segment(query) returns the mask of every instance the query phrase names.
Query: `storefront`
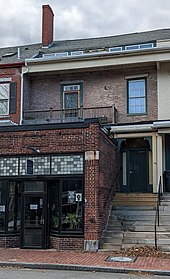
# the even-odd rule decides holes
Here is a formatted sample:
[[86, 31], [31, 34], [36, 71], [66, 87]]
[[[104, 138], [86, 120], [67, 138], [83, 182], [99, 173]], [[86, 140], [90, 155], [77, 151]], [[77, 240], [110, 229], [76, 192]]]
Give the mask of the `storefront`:
[[[46, 248], [50, 246], [50, 236], [74, 236], [74, 237], [83, 235], [83, 217], [84, 213], [83, 204], [84, 189], [83, 184], [83, 161], [84, 159], [82, 154], [70, 155], [65, 155], [38, 156], [6, 157], [0, 157], [1, 172], [0, 189], [0, 233], [2, 237], [6, 235], [11, 236], [20, 235], [19, 246], [22, 248]], [[10, 174], [7, 178], [7, 173]]]

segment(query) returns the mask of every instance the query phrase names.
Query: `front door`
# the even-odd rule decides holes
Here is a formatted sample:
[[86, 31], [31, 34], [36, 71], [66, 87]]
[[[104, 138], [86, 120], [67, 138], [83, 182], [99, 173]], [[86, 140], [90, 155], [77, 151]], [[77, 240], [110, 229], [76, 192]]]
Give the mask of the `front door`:
[[129, 150], [128, 163], [128, 173], [127, 171], [128, 179], [128, 187], [130, 192], [147, 192], [148, 176], [148, 154], [147, 150], [137, 149], [139, 150]]
[[23, 194], [23, 198], [22, 223], [21, 248], [46, 248], [46, 224], [45, 199], [45, 195], [36, 193], [29, 194], [25, 193], [27, 194]]

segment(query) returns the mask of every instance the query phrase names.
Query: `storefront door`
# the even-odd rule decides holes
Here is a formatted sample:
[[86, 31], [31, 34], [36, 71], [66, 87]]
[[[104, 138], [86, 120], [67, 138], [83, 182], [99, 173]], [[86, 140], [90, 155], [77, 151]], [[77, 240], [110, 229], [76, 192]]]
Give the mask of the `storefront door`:
[[[46, 234], [47, 228], [47, 222], [46, 217], [47, 219], [46, 193], [30, 192], [23, 192], [22, 199], [22, 215], [21, 236], [21, 247], [24, 248], [47, 248], [47, 232]], [[27, 186], [35, 186], [35, 183], [31, 184]]]

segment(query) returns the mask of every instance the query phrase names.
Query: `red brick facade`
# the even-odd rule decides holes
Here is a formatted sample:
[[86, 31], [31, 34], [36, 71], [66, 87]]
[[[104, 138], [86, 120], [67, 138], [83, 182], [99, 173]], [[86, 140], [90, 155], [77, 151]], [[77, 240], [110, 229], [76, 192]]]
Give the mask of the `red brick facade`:
[[[28, 131], [26, 126], [18, 132], [16, 127], [14, 132], [1, 132], [0, 135], [1, 142], [0, 151], [0, 156], [7, 155], [22, 155], [30, 153], [32, 152], [25, 148], [27, 146], [38, 147], [41, 151], [41, 157], [44, 154], [54, 154], [68, 153], [73, 154], [78, 152], [86, 155], [85, 156], [84, 175], [84, 195], [85, 199], [84, 210], [84, 238], [69, 238], [65, 241], [61, 238], [51, 238], [51, 245], [58, 249], [71, 249], [72, 246], [83, 249], [83, 240], [88, 241], [98, 241], [101, 239], [102, 233], [106, 225], [111, 203], [111, 199], [118, 186], [118, 164], [119, 160], [115, 144], [111, 140], [100, 128], [99, 122], [88, 124], [88, 127], [72, 128], [67, 127], [62, 129], [49, 129], [41, 130], [39, 125], [35, 130]], [[90, 152], [94, 153], [94, 157], [89, 157], [85, 154]]]
[[22, 68], [20, 67], [9, 67], [1, 66], [0, 71], [0, 79], [3, 79], [1, 80], [8, 78], [10, 79], [10, 82], [16, 82], [17, 86], [16, 87], [17, 92], [16, 93], [16, 105], [17, 103], [16, 109], [16, 113], [14, 114], [10, 114], [7, 116], [0, 117], [0, 120], [9, 120], [17, 124], [21, 123], [20, 122], [21, 104], [21, 72]]
[[[42, 109], [62, 109], [61, 104], [61, 85], [67, 83], [74, 83], [82, 82], [83, 86], [83, 108], [111, 106], [115, 105], [118, 112], [118, 123], [128, 123], [142, 121], [151, 121], [157, 119], [157, 76], [155, 67], [149, 66], [141, 67], [125, 68], [113, 70], [100, 70], [92, 72], [88, 72], [69, 74], [70, 73], [59, 75], [47, 76], [32, 78], [30, 88], [25, 93], [25, 109], [41, 110]], [[131, 116], [127, 114], [127, 80], [128, 76], [132, 78], [139, 76], [147, 76], [147, 114], [141, 115]], [[50, 90], [48, 89], [50, 84]]]

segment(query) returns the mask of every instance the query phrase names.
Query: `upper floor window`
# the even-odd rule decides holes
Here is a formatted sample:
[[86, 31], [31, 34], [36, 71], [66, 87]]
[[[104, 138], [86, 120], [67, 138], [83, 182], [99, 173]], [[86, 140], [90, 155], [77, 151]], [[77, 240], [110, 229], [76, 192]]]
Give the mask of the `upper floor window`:
[[67, 85], [63, 87], [63, 92], [64, 96], [63, 101], [63, 105], [64, 109], [76, 109], [80, 108], [80, 85]]
[[9, 83], [1, 83], [0, 86], [0, 115], [8, 115], [9, 113]]
[[16, 86], [16, 82], [2, 82], [1, 80], [0, 85], [0, 114], [1, 116], [5, 116], [9, 114], [13, 114], [16, 113], [16, 91], [17, 93]]
[[61, 84], [61, 107], [63, 110], [63, 116], [68, 118], [73, 119], [76, 117], [80, 117], [81, 115], [81, 108], [83, 104], [83, 99], [82, 82], [78, 83], [68, 84]]
[[128, 99], [128, 114], [142, 114], [146, 113], [146, 79], [144, 78], [140, 79], [129, 80], [127, 81]]

